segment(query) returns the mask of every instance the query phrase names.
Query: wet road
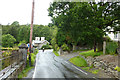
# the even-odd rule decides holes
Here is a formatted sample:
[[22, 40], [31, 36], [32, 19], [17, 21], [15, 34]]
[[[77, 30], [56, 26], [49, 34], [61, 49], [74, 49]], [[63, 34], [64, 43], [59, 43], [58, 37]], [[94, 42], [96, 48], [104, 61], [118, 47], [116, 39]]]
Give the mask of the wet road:
[[59, 57], [55, 56], [53, 52], [51, 51], [53, 50], [45, 50], [44, 52], [41, 50], [39, 50], [39, 52], [36, 56], [36, 63], [34, 72], [33, 77], [34, 78], [91, 78], [95, 77], [91, 74], [86, 72], [75, 66], [69, 62]]

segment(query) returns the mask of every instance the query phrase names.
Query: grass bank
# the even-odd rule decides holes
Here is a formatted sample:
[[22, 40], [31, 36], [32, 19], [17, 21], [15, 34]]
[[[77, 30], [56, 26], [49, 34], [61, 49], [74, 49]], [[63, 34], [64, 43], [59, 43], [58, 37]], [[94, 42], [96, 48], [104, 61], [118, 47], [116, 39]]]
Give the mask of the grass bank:
[[69, 59], [70, 62], [79, 67], [86, 67], [87, 65], [87, 63], [82, 57], [78, 56], [76, 57], [72, 57], [74, 58]]
[[84, 51], [88, 51], [90, 49], [82, 49], [78, 50], [73, 50], [73, 52]]
[[82, 67], [83, 70], [90, 72], [94, 74], [97, 74], [99, 71], [99, 69], [93, 69], [93, 67], [91, 66], [89, 67]]
[[[76, 57], [72, 57], [74, 58], [69, 59], [70, 62], [79, 67], [86, 71], [90, 72], [94, 74], [97, 74], [99, 71], [99, 69], [95, 69], [93, 66], [92, 64], [92, 66], [88, 66], [87, 61], [86, 63], [86, 59], [85, 61], [82, 57], [78, 56]], [[79, 55], [81, 55], [85, 57], [92, 56], [92, 57], [99, 56], [103, 54], [103, 52], [94, 52], [94, 50], [90, 50], [88, 51], [79, 53]]]
[[86, 57], [90, 56], [94, 57], [102, 55], [103, 54], [102, 50], [101, 52], [94, 52], [94, 50], [91, 50], [84, 52], [78, 54], [83, 56]]
[[76, 57], [72, 57], [74, 58], [69, 59], [69, 61], [78, 67], [79, 67], [86, 71], [90, 72], [94, 74], [96, 74], [100, 71], [98, 69], [94, 69], [93, 66], [88, 66], [87, 63], [82, 57], [78, 56]]

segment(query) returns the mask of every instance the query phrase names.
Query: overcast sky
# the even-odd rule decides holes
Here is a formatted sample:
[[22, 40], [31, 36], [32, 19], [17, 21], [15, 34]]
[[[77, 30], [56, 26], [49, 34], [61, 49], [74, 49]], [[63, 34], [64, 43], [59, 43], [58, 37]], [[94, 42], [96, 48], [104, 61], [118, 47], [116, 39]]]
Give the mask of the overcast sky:
[[[31, 22], [31, 18], [32, 4], [32, 0], [0, 0], [0, 24], [5, 25], [9, 23], [11, 24], [12, 22], [17, 21], [21, 24], [30, 24]], [[34, 24], [37, 24], [48, 25], [48, 23], [52, 22], [50, 21], [50, 17], [48, 16], [48, 12], [47, 10], [49, 7], [50, 2], [53, 2], [50, 0], [35, 0], [35, 9], [34, 20]]]

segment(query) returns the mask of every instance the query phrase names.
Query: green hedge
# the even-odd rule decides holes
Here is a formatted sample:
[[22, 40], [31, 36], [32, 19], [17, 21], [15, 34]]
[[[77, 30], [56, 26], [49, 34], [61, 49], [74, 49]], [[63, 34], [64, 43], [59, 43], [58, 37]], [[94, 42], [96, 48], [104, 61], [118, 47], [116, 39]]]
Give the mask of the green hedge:
[[40, 48], [43, 49], [43, 48], [46, 49], [53, 49], [51, 48], [53, 47], [48, 44], [44, 45]]
[[107, 42], [106, 49], [106, 54], [112, 54], [112, 55], [116, 53], [116, 49], [118, 48], [118, 43], [116, 42]]
[[64, 43], [61, 47], [62, 47], [63, 51], [70, 51], [70, 48], [67, 46], [68, 45]]

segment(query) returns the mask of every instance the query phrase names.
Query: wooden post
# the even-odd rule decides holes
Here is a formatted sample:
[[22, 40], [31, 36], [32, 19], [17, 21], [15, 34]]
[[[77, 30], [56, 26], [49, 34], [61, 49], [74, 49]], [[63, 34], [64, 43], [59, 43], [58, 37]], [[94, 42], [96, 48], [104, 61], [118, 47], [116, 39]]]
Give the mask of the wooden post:
[[106, 41], [104, 41], [103, 44], [103, 53], [105, 56], [106, 50]]
[[32, 37], [33, 29], [33, 25], [34, 13], [34, 0], [33, 0], [32, 5], [32, 13], [31, 24], [30, 37], [30, 47], [29, 45], [30, 49], [29, 47], [30, 52], [29, 57], [29, 64], [31, 67], [31, 53], [32, 41]]

